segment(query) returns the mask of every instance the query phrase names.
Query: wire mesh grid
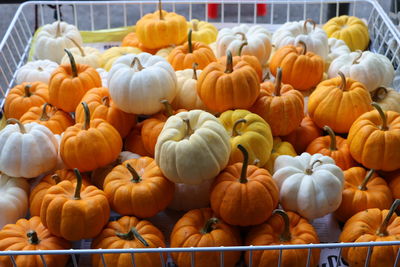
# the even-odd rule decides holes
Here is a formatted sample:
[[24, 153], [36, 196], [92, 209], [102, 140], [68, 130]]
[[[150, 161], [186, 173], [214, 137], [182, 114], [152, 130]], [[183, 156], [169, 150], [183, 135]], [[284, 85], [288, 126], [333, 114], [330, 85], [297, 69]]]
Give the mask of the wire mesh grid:
[[[237, 1], [214, 0], [211, 2], [219, 4], [218, 17], [214, 19], [209, 19], [207, 5], [210, 1], [203, 0], [183, 1], [179, 0], [171, 1], [163, 1], [163, 8], [169, 11], [174, 11], [183, 15], [188, 19], [194, 18], [213, 22], [218, 28], [236, 25], [240, 23], [254, 23], [261, 24], [273, 31], [285, 22], [312, 18], [320, 24], [327, 22], [326, 14], [329, 4], [336, 4], [336, 15], [339, 14], [339, 3], [350, 3], [350, 14], [363, 18], [368, 24], [371, 40], [370, 49], [375, 52], [386, 55], [391, 61], [396, 71], [394, 85], [395, 89], [400, 90], [400, 35], [383, 10], [375, 0], [349, 1], [301, 0]], [[157, 0], [148, 1], [114, 1], [110, 2], [70, 1], [27, 2], [21, 5], [10, 25], [0, 45], [0, 92], [1, 106], [4, 107], [4, 100], [8, 90], [15, 85], [15, 73], [27, 61], [29, 52], [35, 31], [38, 27], [58, 20], [62, 20], [75, 25], [81, 30], [98, 30], [133, 25], [143, 15], [156, 9], [157, 5]], [[0, 256], [9, 256], [13, 266], [17, 266], [15, 259], [18, 255], [39, 255], [45, 267], [47, 266], [44, 255], [55, 254], [70, 254], [72, 266], [78, 266], [78, 256], [85, 254], [100, 254], [104, 266], [107, 266], [104, 255], [110, 253], [130, 253], [133, 267], [135, 265], [135, 254], [140, 253], [159, 253], [162, 260], [163, 266], [167, 265], [167, 257], [162, 253], [184, 252], [191, 253], [191, 264], [195, 267], [195, 254], [200, 252], [219, 253], [220, 265], [224, 267], [224, 252], [235, 250], [248, 252], [250, 267], [252, 263], [253, 253], [262, 250], [279, 250], [279, 256], [278, 267], [282, 264], [283, 250], [300, 249], [308, 250], [308, 267], [313, 249], [330, 248], [340, 248], [339, 256], [343, 248], [352, 247], [368, 247], [365, 266], [369, 266], [370, 257], [375, 246], [400, 246], [400, 241], [395, 242], [341, 243], [332, 243], [301, 245], [277, 246], [198, 248], [172, 248], [112, 250], [91, 250], [87, 249], [46, 251], [0, 251]], [[268, 13], [264, 16], [257, 16], [256, 8], [258, 4], [268, 4]], [[400, 253], [398, 251], [394, 266], [400, 261]]]

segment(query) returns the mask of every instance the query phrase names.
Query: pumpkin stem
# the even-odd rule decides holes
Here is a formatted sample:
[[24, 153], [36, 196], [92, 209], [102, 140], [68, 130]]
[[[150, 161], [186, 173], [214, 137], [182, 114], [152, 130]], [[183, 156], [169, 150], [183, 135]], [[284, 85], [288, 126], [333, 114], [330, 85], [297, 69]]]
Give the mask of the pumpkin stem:
[[387, 121], [387, 117], [383, 110], [379, 104], [375, 102], [374, 101], [371, 105], [378, 111], [380, 116], [382, 120], [381, 130], [386, 131], [388, 130]]
[[240, 35], [242, 37], [242, 41], [247, 41], [247, 38], [245, 33], [241, 32], [236, 32], [235, 35]]
[[103, 104], [104, 105], [107, 107], [110, 107], [110, 100], [109, 96], [105, 96], [101, 99]]
[[280, 96], [281, 87], [282, 75], [282, 71], [281, 67], [278, 67], [277, 72], [276, 78], [275, 81], [275, 86], [274, 95], [276, 96]]
[[75, 190], [74, 199], [77, 200], [81, 199], [80, 195], [82, 184], [82, 178], [81, 174], [77, 168], [74, 168], [74, 172], [76, 177], [77, 177], [77, 181]]
[[148, 247], [149, 245], [147, 241], [141, 236], [135, 227], [132, 227], [129, 231], [128, 233], [121, 233], [117, 232], [116, 235], [120, 238], [126, 240], [132, 240], [135, 238], [139, 240], [144, 246]]
[[247, 171], [249, 158], [247, 150], [240, 144], [236, 147], [242, 152], [244, 160], [243, 159], [242, 171], [241, 169], [240, 183], [246, 183], [248, 182], [247, 177]]
[[80, 52], [82, 57], [85, 57], [86, 56], [84, 50], [74, 39], [67, 37], [71, 42], [73, 42], [74, 45], [78, 48]]
[[57, 38], [61, 36], [61, 32], [60, 25], [61, 21], [60, 23], [59, 19], [57, 24], [56, 31], [56, 36]]
[[317, 23], [312, 19], [309, 18], [304, 21], [303, 29], [305, 34], [309, 33], [308, 32], [307, 27], [307, 23], [311, 23], [313, 25], [313, 29], [314, 31]]
[[323, 164], [322, 163], [322, 161], [320, 160], [315, 160], [314, 163], [313, 161], [311, 165], [310, 163], [310, 167], [305, 170], [305, 172], [307, 175], [311, 175], [313, 174], [313, 170], [315, 166], [313, 166], [317, 163]]
[[81, 104], [82, 104], [84, 110], [85, 116], [84, 125], [83, 123], [82, 130], [88, 130], [90, 127], [90, 111], [88, 106], [86, 102], [82, 102]]
[[217, 218], [213, 217], [209, 219], [208, 219], [205, 224], [203, 228], [199, 231], [203, 234], [207, 234], [211, 232], [211, 231], [215, 229], [214, 228], [215, 224], [216, 224], [220, 221]]
[[276, 214], [277, 214], [282, 217], [282, 218], [284, 221], [284, 229], [280, 236], [280, 241], [283, 242], [287, 242], [291, 240], [290, 226], [290, 222], [289, 217], [285, 211], [281, 209], [276, 209], [273, 211], [273, 215]]
[[193, 74], [192, 79], [197, 80], [198, 80], [197, 71], [198, 64], [197, 63], [193, 63], [192, 67], [193, 71]]
[[163, 20], [162, 7], [162, 5], [161, 0], [159, 0], [158, 4], [159, 12], [159, 19], [162, 20]]
[[256, 158], [253, 163], [253, 165], [258, 166], [260, 164], [260, 160]]
[[183, 119], [183, 120], [185, 123], [187, 128], [186, 131], [186, 136], [188, 136], [192, 135], [194, 131], [192, 130], [190, 126], [190, 122], [189, 119]]
[[126, 167], [129, 171], [131, 173], [132, 177], [131, 181], [135, 183], [139, 183], [141, 181], [141, 177], [140, 176], [134, 168], [128, 163], [127, 162]]
[[388, 213], [384, 220], [380, 226], [377, 232], [377, 235], [382, 236], [388, 236], [387, 227], [393, 214], [396, 210], [400, 204], [400, 199], [396, 199], [393, 203]]
[[136, 63], [138, 71], [140, 71], [144, 69], [144, 68], [139, 59], [140, 58], [135, 57], [130, 65], [130, 66], [132, 69], [135, 65]]
[[244, 46], [248, 45], [248, 43], [246, 39], [244, 42], [243, 40], [243, 42], [239, 48], [238, 55], [239, 56], [241, 56], [243, 48], [244, 48]]
[[373, 94], [372, 95], [372, 100], [375, 102], [384, 100], [388, 93], [388, 89], [385, 87], [381, 86], [374, 90]]
[[328, 133], [330, 137], [330, 148], [329, 146], [330, 151], [335, 151], [337, 150], [336, 137], [334, 132], [329, 126], [325, 125], [323, 128], [324, 131], [328, 132]]
[[364, 191], [368, 189], [367, 188], [366, 186], [369, 181], [372, 177], [375, 171], [374, 169], [370, 169], [370, 170], [366, 175], [361, 185], [359, 186], [359, 190], [360, 190]]
[[41, 121], [47, 121], [51, 118], [50, 117], [47, 113], [47, 107], [49, 106], [50, 108], [54, 107], [49, 103], [46, 103], [43, 105], [41, 117], [38, 119]]
[[262, 79], [262, 83], [263, 82], [268, 79], [269, 81], [270, 77], [270, 72], [268, 71]]
[[302, 52], [299, 54], [304, 55], [307, 53], [307, 47], [306, 43], [301, 40], [299, 42], [298, 40], [298, 45], [299, 43], [302, 47]]
[[193, 20], [192, 23], [192, 28], [194, 31], [198, 31], [198, 22], [195, 20]]
[[33, 245], [36, 245], [40, 243], [40, 241], [37, 235], [37, 232], [33, 230], [29, 230], [31, 231], [27, 232], [28, 242]]
[[168, 100], [164, 99], [160, 101], [164, 106], [166, 115], [168, 116], [166, 117], [169, 117], [173, 115], [173, 110], [171, 105]]
[[40, 66], [36, 69], [39, 71], [44, 71], [44, 69]]
[[341, 78], [341, 83], [339, 88], [343, 91], [346, 89], [347, 85], [346, 77], [343, 72], [339, 71], [338, 74]]
[[232, 130], [232, 137], [240, 135], [240, 134], [237, 130], [237, 126], [241, 123], [247, 123], [246, 119], [242, 119], [244, 118], [237, 120], [234, 124]]
[[61, 182], [61, 179], [59, 175], [57, 174], [53, 174], [51, 177], [55, 182], [57, 184]]
[[15, 123], [19, 126], [19, 129], [22, 134], [23, 134], [27, 133], [25, 128], [23, 124], [18, 120], [14, 118], [9, 118], [11, 119], [7, 119], [6, 123], [8, 124]]
[[64, 50], [67, 54], [69, 58], [72, 71], [72, 77], [77, 77], [78, 75], [76, 63], [74, 58], [72, 54], [69, 50], [65, 48]]
[[359, 60], [362, 56], [362, 52], [363, 51], [359, 50], [354, 51], [358, 53], [355, 59], [353, 60], [352, 65], [361, 63], [359, 61]]
[[24, 91], [24, 97], [29, 97], [33, 94], [30, 92], [31, 86], [31, 84], [27, 84], [26, 86], [25, 84]]
[[228, 50], [227, 52], [226, 67], [225, 73], [232, 73], [233, 71], [233, 64], [232, 55], [231, 51]]
[[188, 36], [188, 43], [189, 53], [193, 53], [192, 38], [192, 29], [189, 29]]

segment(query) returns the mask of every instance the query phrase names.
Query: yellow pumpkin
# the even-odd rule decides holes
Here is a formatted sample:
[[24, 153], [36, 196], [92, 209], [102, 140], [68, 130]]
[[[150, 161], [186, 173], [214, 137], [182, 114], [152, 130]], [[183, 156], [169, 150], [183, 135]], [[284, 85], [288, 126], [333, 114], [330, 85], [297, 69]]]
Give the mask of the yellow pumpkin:
[[343, 15], [339, 17], [335, 17], [329, 20], [323, 27], [329, 38], [334, 38], [343, 40], [352, 51], [360, 50], [364, 50], [368, 47], [369, 41], [369, 34], [367, 25], [360, 19], [354, 16]]
[[297, 156], [296, 150], [294, 148], [291, 143], [284, 141], [282, 141], [280, 137], [274, 137], [273, 140], [273, 147], [271, 153], [271, 155], [269, 159], [265, 165], [260, 165], [262, 166], [266, 169], [272, 174], [274, 173], [274, 166], [276, 158], [282, 155]]
[[196, 41], [201, 42], [206, 44], [210, 44], [216, 41], [217, 35], [218, 35], [218, 31], [216, 27], [212, 24], [204, 21], [200, 21], [196, 19], [192, 19], [189, 23], [188, 21], [188, 27], [193, 30], [192, 33], [192, 41]]
[[102, 68], [108, 71], [110, 70], [112, 65], [116, 59], [127, 54], [139, 54], [143, 52], [139, 48], [133, 47], [114, 47], [107, 49], [101, 56]]
[[243, 162], [243, 153], [237, 148], [240, 143], [248, 152], [250, 165], [258, 161], [261, 167], [269, 160], [272, 147], [272, 136], [271, 129], [266, 121], [258, 115], [242, 109], [237, 109], [236, 111], [230, 110], [223, 112], [219, 118], [219, 120], [226, 130], [230, 137], [231, 149], [230, 159], [228, 165], [230, 165], [239, 162]]
[[174, 44], [173, 46], [169, 46], [165, 48], [159, 49], [156, 53], [155, 55], [160, 56], [166, 59], [167, 59], [169, 55], [176, 46]]

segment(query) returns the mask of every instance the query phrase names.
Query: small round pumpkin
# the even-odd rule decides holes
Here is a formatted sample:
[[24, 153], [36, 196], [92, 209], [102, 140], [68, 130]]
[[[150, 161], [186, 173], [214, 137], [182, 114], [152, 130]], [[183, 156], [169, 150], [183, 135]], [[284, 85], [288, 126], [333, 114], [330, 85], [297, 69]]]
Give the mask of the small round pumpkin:
[[[22, 123], [26, 123], [35, 122], [43, 125], [50, 129], [54, 134], [61, 134], [69, 127], [74, 125], [74, 121], [69, 113], [58, 109], [54, 107], [48, 103], [46, 103], [40, 107], [32, 107], [22, 116], [20, 120]], [[50, 112], [47, 111], [50, 106]]]
[[196, 19], [192, 19], [188, 24], [189, 29], [192, 29], [192, 40], [195, 41], [204, 43], [209, 45], [210, 44], [216, 41], [218, 33], [218, 29], [211, 23], [204, 21], [200, 21]]
[[[77, 47], [73, 47], [69, 50], [74, 57], [76, 63], [81, 64], [89, 65], [91, 67], [96, 69], [101, 67], [102, 65], [101, 51], [96, 48], [92, 47], [85, 46], [87, 47], [82, 47], [79, 43], [72, 39], [70, 39], [74, 44]], [[69, 59], [68, 55], [64, 55], [64, 56], [61, 60], [61, 64], [67, 64], [69, 63]]]
[[47, 84], [40, 82], [35, 82], [31, 83], [25, 82], [19, 85], [18, 85], [11, 89], [7, 96], [5, 100], [4, 111], [6, 118], [11, 118], [20, 119], [24, 113], [25, 113], [32, 107], [39, 107], [45, 103], [49, 101], [49, 92]]
[[147, 151], [144, 146], [141, 134], [141, 130], [143, 125], [143, 122], [141, 122], [136, 124], [128, 135], [125, 139], [124, 148], [127, 151], [138, 154], [142, 156], [151, 156]]
[[146, 52], [152, 54], [156, 54], [158, 50], [159, 49], [150, 49], [145, 47], [139, 40], [136, 33], [135, 32], [131, 32], [124, 37], [121, 44], [122, 47], [135, 47], [139, 49], [144, 52]]
[[263, 167], [268, 170], [270, 174], [274, 174], [274, 168], [275, 160], [281, 155], [297, 156], [297, 154], [292, 145], [288, 142], [283, 141], [278, 137], [274, 137], [273, 140], [273, 146], [270, 157], [266, 164]]
[[400, 93], [395, 90], [392, 88], [383, 87], [379, 87], [371, 93], [373, 101], [379, 104], [384, 111], [388, 111], [389, 110], [394, 111], [400, 113]]
[[111, 208], [122, 215], [133, 215], [142, 218], [152, 217], [161, 211], [165, 209], [172, 200], [174, 193], [174, 184], [164, 177], [160, 169], [152, 158], [146, 157], [128, 160], [117, 166], [107, 175], [104, 181], [104, 191], [110, 203]]
[[138, 48], [130, 47], [112, 47], [103, 52], [101, 56], [102, 60], [102, 65], [101, 67], [107, 71], [111, 71], [110, 70], [114, 62], [119, 58], [128, 54], [139, 54], [143, 51]]
[[273, 211], [277, 205], [279, 200], [279, 190], [273, 179], [267, 170], [252, 165], [248, 166], [248, 154], [245, 148], [239, 144], [238, 147], [242, 152], [244, 158], [243, 163], [237, 163], [230, 165], [218, 175], [213, 185], [210, 199], [211, 207], [218, 217], [221, 217], [223, 220], [232, 225], [246, 226], [255, 225], [265, 222], [271, 216]]

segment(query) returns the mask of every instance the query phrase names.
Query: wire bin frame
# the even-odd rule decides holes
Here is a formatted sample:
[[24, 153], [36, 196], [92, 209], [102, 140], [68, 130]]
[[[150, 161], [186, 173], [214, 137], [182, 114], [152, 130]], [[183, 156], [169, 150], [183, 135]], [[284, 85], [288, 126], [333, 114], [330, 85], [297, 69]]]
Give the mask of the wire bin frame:
[[[327, 22], [325, 14], [329, 4], [336, 4], [336, 14], [339, 14], [339, 3], [350, 3], [350, 14], [363, 18], [368, 24], [371, 39], [370, 50], [387, 56], [391, 61], [395, 69], [395, 77], [394, 88], [400, 92], [400, 34], [383, 9], [375, 0], [343, 0], [339, 1], [311, 0], [270, 0], [266, 1], [250, 0], [174, 0], [165, 0], [162, 7], [169, 11], [178, 11], [188, 19], [195, 18], [208, 21], [207, 3], [220, 3], [219, 18], [211, 20], [218, 28], [227, 27], [241, 23], [254, 23], [261, 24], [273, 31], [287, 21], [306, 19], [310, 17], [320, 24]], [[143, 0], [141, 1], [39, 1], [26, 2], [19, 7], [13, 19], [0, 44], [0, 103], [2, 108], [9, 89], [15, 85], [15, 76], [18, 69], [26, 63], [35, 31], [40, 26], [61, 19], [78, 26], [80, 30], [98, 30], [133, 25], [139, 17], [155, 9], [158, 0]], [[105, 250], [101, 249], [84, 249], [33, 251], [0, 251], [0, 256], [9, 256], [14, 266], [18, 266], [14, 258], [19, 255], [39, 255], [44, 266], [48, 266], [43, 255], [54, 254], [67, 254], [71, 256], [73, 266], [78, 266], [77, 255], [101, 254], [103, 266], [107, 266], [103, 254], [114, 253], [130, 253], [132, 260], [132, 265], [136, 267], [134, 255], [138, 253], [159, 253], [164, 266], [168, 266], [163, 253], [184, 252], [191, 253], [191, 265], [195, 266], [195, 252], [215, 252], [220, 253], [220, 266], [224, 266], [224, 251], [249, 251], [250, 265], [251, 267], [253, 252], [259, 250], [279, 250], [279, 267], [282, 263], [282, 254], [283, 250], [302, 249], [308, 250], [308, 267], [310, 263], [312, 249], [339, 248], [339, 257], [343, 248], [354, 247], [368, 247], [365, 266], [369, 266], [370, 257], [374, 246], [400, 246], [400, 241], [387, 242], [342, 243], [331, 243], [299, 245], [219, 247], [189, 248], [120, 249]], [[266, 16], [262, 17], [257, 16], [256, 7], [259, 3], [268, 4], [268, 12]], [[394, 266], [400, 265], [400, 249], [398, 251]], [[98, 14], [99, 9], [103, 17], [99, 18]], [[244, 15], [250, 11], [251, 16]], [[202, 11], [194, 13], [194, 9]], [[53, 5], [55, 10], [48, 6]]]

